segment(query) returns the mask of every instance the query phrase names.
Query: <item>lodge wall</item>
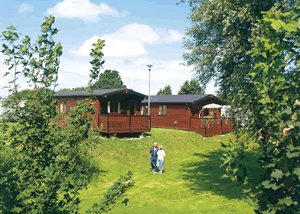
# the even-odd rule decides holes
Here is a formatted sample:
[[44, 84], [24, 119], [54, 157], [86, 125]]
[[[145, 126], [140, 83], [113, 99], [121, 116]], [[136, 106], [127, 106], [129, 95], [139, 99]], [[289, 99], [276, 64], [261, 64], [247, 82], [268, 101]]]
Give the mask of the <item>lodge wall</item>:
[[[88, 98], [86, 97], [63, 97], [59, 98], [59, 105], [58, 107], [60, 112], [64, 112], [63, 111], [65, 107], [65, 114], [69, 114], [71, 112], [71, 108], [75, 106], [78, 106], [78, 101], [81, 100]], [[98, 123], [98, 114], [100, 114], [100, 105], [99, 100], [94, 98], [92, 101], [96, 104], [95, 105], [96, 110], [94, 114], [93, 113], [94, 121], [93, 128], [96, 128]]]
[[[184, 104], [151, 104], [150, 110], [151, 118], [151, 127], [160, 128], [168, 128], [185, 130], [189, 130], [189, 119], [190, 111], [188, 106]], [[165, 105], [167, 106], [166, 111], [166, 115], [162, 115], [164, 114], [159, 115], [159, 105]]]

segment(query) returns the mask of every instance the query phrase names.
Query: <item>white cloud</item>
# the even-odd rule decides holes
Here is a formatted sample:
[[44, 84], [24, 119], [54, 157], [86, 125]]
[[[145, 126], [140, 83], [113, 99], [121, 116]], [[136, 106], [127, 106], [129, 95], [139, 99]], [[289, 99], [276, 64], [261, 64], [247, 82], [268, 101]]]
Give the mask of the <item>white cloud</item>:
[[33, 6], [29, 4], [25, 4], [25, 3], [21, 5], [20, 5], [19, 9], [19, 13], [23, 13], [28, 11], [29, 12], [33, 11]]
[[[105, 55], [105, 57], [134, 57], [146, 55], [148, 53], [143, 44], [151, 44], [164, 42], [169, 43], [167, 42], [181, 41], [181, 34], [173, 30], [169, 30], [167, 34], [162, 37], [157, 34], [150, 26], [136, 23], [132, 23], [125, 26], [119, 29], [115, 32], [111, 34], [105, 34], [100, 38], [105, 40], [105, 47], [103, 48], [103, 52]], [[71, 49], [70, 53], [77, 56], [88, 56], [92, 48], [92, 44], [96, 42], [100, 37], [96, 35], [85, 41], [83, 45], [77, 49]]]
[[60, 74], [59, 72], [58, 77], [57, 83], [60, 84], [58, 83], [63, 83], [65, 79], [63, 75], [64, 74]]
[[211, 94], [216, 95], [216, 92], [218, 89], [219, 88], [214, 86], [215, 82], [214, 80], [213, 80], [209, 82], [206, 88], [205, 93], [206, 94]]
[[169, 63], [169, 67], [173, 70], [181, 72], [190, 72], [192, 70], [192, 66], [185, 66], [185, 62], [180, 60], [175, 60]]
[[177, 41], [181, 41], [183, 37], [181, 34], [173, 30], [169, 30], [169, 33], [172, 40]]
[[[103, 48], [103, 52], [106, 58], [107, 57], [134, 57], [143, 55], [147, 54], [147, 52], [143, 44], [143, 43], [135, 41], [128, 41], [119, 39], [104, 37], [100, 38], [105, 40], [105, 47]], [[92, 47], [93, 49], [92, 44], [97, 42], [96, 41], [101, 37], [95, 36], [93, 36], [93, 37], [85, 41], [83, 45], [77, 50], [76, 49], [72, 49], [71, 48], [70, 53], [78, 56], [89, 56], [89, 52], [90, 54]]]
[[103, 35], [103, 38], [122, 39], [120, 40], [135, 41], [145, 43], [154, 43], [158, 41], [159, 41], [159, 36], [150, 26], [136, 23], [132, 23], [125, 26], [117, 30], [115, 33], [111, 34]]
[[[194, 77], [194, 72], [191, 72], [192, 67], [180, 66], [181, 60], [158, 60], [145, 57], [146, 58], [138, 58], [125, 64], [123, 59], [115, 59], [107, 60], [104, 65], [104, 70], [101, 70], [102, 73], [105, 69], [111, 69], [119, 71], [121, 77], [125, 85], [129, 88], [144, 94], [148, 94], [149, 71], [146, 65], [151, 63], [153, 66], [151, 70], [151, 87], [150, 85], [151, 95], [155, 95], [159, 89], [164, 87], [165, 85], [170, 84], [174, 95], [179, 91], [180, 87], [184, 82], [185, 80], [189, 80]], [[66, 60], [65, 58], [61, 60], [60, 73], [64, 75], [64, 79], [61, 83], [60, 81], [57, 89], [61, 88], [78, 87], [87, 85], [89, 78], [89, 71], [91, 67], [88, 61], [84, 62], [80, 61]], [[214, 94], [217, 89], [214, 85], [214, 80], [208, 84], [205, 92], [208, 94]]]
[[[125, 85], [129, 88], [144, 94], [148, 94], [149, 71], [146, 65], [151, 63], [153, 66], [151, 70], [151, 94], [156, 94], [159, 88], [163, 88], [166, 84], [171, 84], [173, 94], [176, 94], [183, 82], [192, 78], [194, 74], [190, 72], [191, 68], [180, 66], [181, 60], [158, 60], [145, 57], [141, 57], [125, 63], [125, 60], [121, 59], [108, 59], [105, 63], [102, 72], [106, 69], [111, 69], [119, 71], [121, 77]], [[69, 60], [65, 58], [61, 58], [60, 74], [63, 74], [64, 80], [59, 82], [58, 90], [60, 88], [77, 87], [87, 85], [89, 78], [89, 74], [91, 67], [88, 59], [85, 61], [75, 60]]]
[[63, 0], [63, 1], [56, 4], [53, 8], [49, 8], [46, 12], [48, 14], [54, 15], [55, 17], [60, 18], [67, 18], [71, 19], [74, 18], [78, 18], [86, 22], [95, 22], [99, 21], [99, 16], [100, 14], [104, 14], [113, 16], [117, 16], [117, 17], [126, 15], [129, 13], [127, 12], [120, 13], [115, 9], [110, 7], [106, 4], [105, 3], [101, 3], [98, 5], [89, 1], [90, 0]]
[[174, 30], [168, 30], [168, 32], [167, 36], [162, 39], [162, 41], [167, 43], [174, 42], [181, 42], [183, 37], [183, 35], [182, 35], [176, 31]]

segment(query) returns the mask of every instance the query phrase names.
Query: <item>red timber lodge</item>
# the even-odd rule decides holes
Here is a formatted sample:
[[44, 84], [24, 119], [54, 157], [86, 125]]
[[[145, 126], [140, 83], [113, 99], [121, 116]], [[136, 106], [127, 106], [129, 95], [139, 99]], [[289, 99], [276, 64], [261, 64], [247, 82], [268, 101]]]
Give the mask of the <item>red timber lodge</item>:
[[[151, 128], [166, 128], [177, 129], [196, 132], [204, 136], [208, 136], [219, 135], [233, 131], [234, 119], [224, 118], [221, 119], [221, 105], [226, 105], [226, 102], [210, 94], [184, 95], [164, 95], [150, 96], [150, 115], [148, 115], [148, 96], [130, 89], [122, 88], [120, 89], [104, 89], [94, 90], [92, 95], [96, 110], [94, 116], [94, 123], [93, 127], [101, 127], [101, 132], [107, 134], [130, 133], [137, 133], [150, 132]], [[53, 96], [59, 100], [59, 111], [66, 114], [70, 113], [72, 107], [77, 105], [77, 101], [90, 97], [86, 91], [58, 91]], [[211, 104], [211, 108], [204, 108]]]

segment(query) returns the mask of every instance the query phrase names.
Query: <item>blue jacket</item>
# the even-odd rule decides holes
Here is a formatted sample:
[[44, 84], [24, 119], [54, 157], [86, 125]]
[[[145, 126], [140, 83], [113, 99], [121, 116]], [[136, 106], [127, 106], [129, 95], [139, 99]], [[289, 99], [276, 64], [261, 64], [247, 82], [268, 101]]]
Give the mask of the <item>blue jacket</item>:
[[158, 146], [155, 150], [154, 147], [152, 147], [149, 152], [149, 155], [150, 153], [152, 158], [157, 158], [157, 152], [159, 151]]

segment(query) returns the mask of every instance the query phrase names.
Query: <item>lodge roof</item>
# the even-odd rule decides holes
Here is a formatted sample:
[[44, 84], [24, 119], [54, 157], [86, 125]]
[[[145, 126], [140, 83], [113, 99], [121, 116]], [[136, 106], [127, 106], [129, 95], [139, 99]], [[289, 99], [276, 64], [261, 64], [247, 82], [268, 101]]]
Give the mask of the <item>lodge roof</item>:
[[[95, 96], [111, 95], [113, 94], [122, 93], [127, 94], [128, 91], [130, 94], [134, 94], [142, 97], [146, 97], [146, 95], [142, 94], [131, 89], [121, 88], [117, 89], [100, 89], [94, 90], [92, 95]], [[89, 96], [86, 90], [82, 90], [78, 91], [59, 91], [54, 93], [53, 96], [56, 97], [64, 97], [81, 96], [85, 97]]]
[[[150, 102], [153, 103], [194, 103], [199, 102], [205, 99], [210, 98], [217, 99], [215, 100], [220, 102], [218, 103], [226, 104], [226, 102], [210, 94], [188, 94], [184, 95], [160, 95], [150, 96]], [[145, 98], [142, 102], [142, 104], [145, 104], [149, 101], [146, 99]]]

